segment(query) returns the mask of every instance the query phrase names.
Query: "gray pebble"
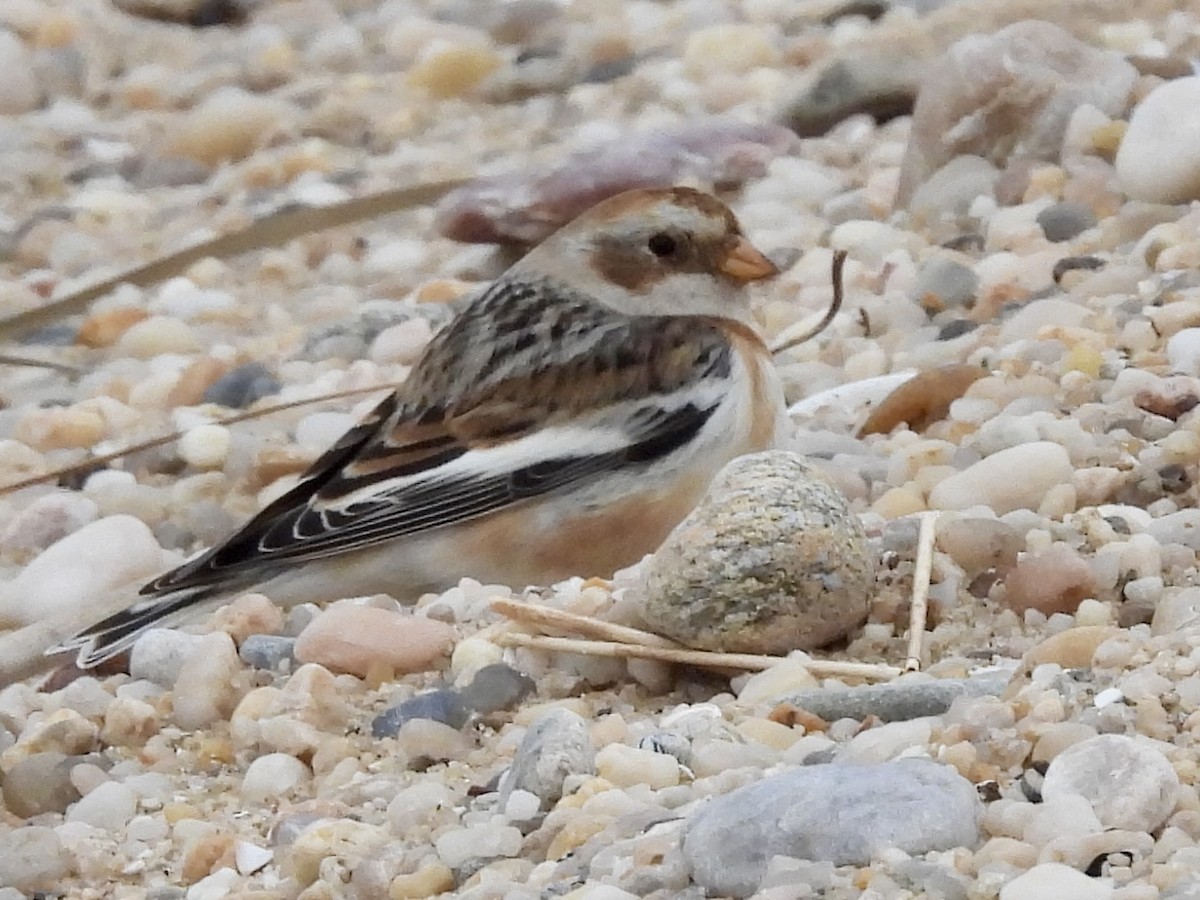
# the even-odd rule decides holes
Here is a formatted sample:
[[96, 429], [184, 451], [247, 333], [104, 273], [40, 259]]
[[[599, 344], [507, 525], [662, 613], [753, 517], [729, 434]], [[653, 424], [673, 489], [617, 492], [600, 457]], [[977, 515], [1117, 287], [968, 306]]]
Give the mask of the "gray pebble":
[[166, 688], [173, 687], [183, 664], [195, 647], [203, 640], [203, 636], [165, 628], [154, 628], [144, 633], [133, 646], [130, 659], [130, 673], [134, 680], [145, 679]]
[[543, 808], [547, 808], [561, 797], [564, 780], [570, 775], [595, 773], [595, 750], [590, 737], [587, 723], [580, 715], [565, 709], [554, 709], [540, 716], [528, 729], [516, 752], [501, 791], [501, 804], [505, 803], [514, 790], [525, 790], [541, 798]]
[[73, 762], [61, 752], [47, 751], [33, 754], [13, 765], [0, 783], [6, 808], [20, 818], [28, 818], [45, 813], [63, 813], [69, 805], [80, 798], [80, 794], [70, 780], [70, 772]]
[[484, 714], [512, 708], [524, 698], [535, 690], [536, 684], [530, 677], [502, 663], [496, 663], [484, 667], [479, 670], [470, 684], [461, 691], [461, 698], [465, 706], [479, 713]]
[[239, 649], [239, 656], [242, 661], [255, 668], [271, 671], [279, 668], [283, 662], [293, 660], [296, 638], [278, 635], [254, 634], [248, 636]]
[[919, 267], [913, 291], [914, 299], [928, 310], [939, 311], [938, 308], [969, 308], [974, 305], [979, 293], [979, 279], [973, 269], [948, 255], [938, 255], [925, 260]]
[[203, 398], [205, 402], [218, 404], [230, 408], [241, 409], [249, 406], [261, 398], [277, 394], [281, 387], [280, 382], [261, 362], [250, 362], [235, 368], [212, 383], [204, 393]]
[[974, 847], [978, 842], [982, 805], [972, 784], [953, 769], [927, 760], [912, 759], [873, 765], [817, 765], [770, 776], [718, 798], [701, 808], [689, 821], [683, 847], [695, 880], [715, 895], [746, 897], [756, 891], [771, 859], [776, 856], [831, 862], [835, 865], [867, 865], [879, 850], [895, 846], [913, 855], [956, 847]]
[[1081, 203], [1070, 201], [1062, 201], [1046, 208], [1037, 215], [1037, 221], [1047, 239], [1054, 243], [1070, 240], [1097, 223], [1096, 217], [1090, 208]]
[[888, 684], [863, 686], [847, 689], [819, 689], [797, 693], [788, 697], [787, 702], [804, 709], [830, 722], [845, 719], [861, 720], [872, 715], [886, 722], [907, 720], [927, 716], [939, 715], [947, 710], [956, 698], [1000, 695], [1010, 680], [1007, 674], [960, 679], [945, 679], [918, 681], [901, 681]]
[[450, 690], [433, 690], [410, 698], [378, 715], [372, 722], [372, 735], [377, 738], [394, 737], [405, 722], [415, 719], [427, 719], [439, 722], [456, 729], [462, 727], [470, 717], [470, 713], [457, 692]]

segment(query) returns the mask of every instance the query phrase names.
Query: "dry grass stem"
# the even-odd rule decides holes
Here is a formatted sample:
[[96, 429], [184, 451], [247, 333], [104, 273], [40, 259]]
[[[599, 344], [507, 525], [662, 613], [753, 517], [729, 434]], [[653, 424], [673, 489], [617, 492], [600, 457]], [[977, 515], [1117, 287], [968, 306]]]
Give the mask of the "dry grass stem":
[[928, 604], [928, 595], [931, 581], [936, 519], [939, 514], [934, 511], [928, 511], [920, 514], [920, 525], [913, 579], [913, 587], [910, 608], [909, 638], [904, 670], [909, 671], [919, 671], [921, 667], [922, 644], [926, 628]]

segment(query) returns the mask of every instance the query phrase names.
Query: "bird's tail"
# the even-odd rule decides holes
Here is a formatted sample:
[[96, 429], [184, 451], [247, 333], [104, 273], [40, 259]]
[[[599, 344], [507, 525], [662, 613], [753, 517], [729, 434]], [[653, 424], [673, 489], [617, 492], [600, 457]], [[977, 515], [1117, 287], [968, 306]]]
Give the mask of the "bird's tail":
[[46, 655], [78, 650], [76, 665], [82, 669], [93, 668], [130, 648], [141, 635], [152, 628], [169, 626], [194, 617], [200, 612], [217, 604], [226, 591], [213, 587], [198, 587], [146, 598], [127, 607], [82, 630], [47, 650]]

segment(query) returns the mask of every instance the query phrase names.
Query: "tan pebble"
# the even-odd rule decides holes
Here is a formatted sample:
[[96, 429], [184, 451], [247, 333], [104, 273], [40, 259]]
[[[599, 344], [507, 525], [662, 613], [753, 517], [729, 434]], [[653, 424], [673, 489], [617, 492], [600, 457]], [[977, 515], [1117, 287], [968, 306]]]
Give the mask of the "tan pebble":
[[174, 700], [173, 721], [183, 729], [194, 730], [229, 718], [241, 695], [233, 676], [242, 668], [232, 638], [222, 632], [214, 632], [203, 636], [183, 662], [175, 683], [173, 693]]
[[87, 449], [106, 436], [108, 429], [107, 421], [99, 410], [78, 405], [71, 407], [58, 407], [34, 410], [21, 418], [16, 424], [15, 437], [30, 446], [43, 451], [81, 447]]
[[927, 507], [924, 498], [919, 492], [906, 485], [889, 489], [872, 504], [872, 511], [886, 519], [892, 520], [916, 513], [925, 511]]
[[597, 774], [619, 788], [629, 787], [635, 785], [646, 785], [655, 790], [679, 784], [679, 765], [675, 757], [650, 750], [619, 744], [609, 744], [596, 752], [595, 761]]
[[795, 692], [817, 688], [819, 683], [806, 666], [803, 660], [795, 659], [786, 659], [748, 677], [738, 692], [738, 703], [749, 706]]
[[1064, 668], [1083, 668], [1090, 667], [1096, 650], [1104, 641], [1118, 633], [1117, 628], [1110, 626], [1082, 626], [1068, 629], [1045, 639], [1026, 652], [1022, 658], [1022, 670], [1028, 671], [1037, 666], [1046, 663], [1056, 663]]
[[1128, 477], [1126, 473], [1114, 467], [1097, 466], [1078, 469], [1072, 474], [1072, 485], [1075, 489], [1077, 501], [1081, 506], [1095, 506], [1109, 501], [1125, 483]]
[[195, 807], [188, 803], [184, 802], [169, 802], [164, 805], [162, 810], [164, 818], [170, 826], [178, 822], [188, 819], [196, 819], [200, 817], [200, 813]]
[[302, 885], [306, 886], [316, 881], [319, 876], [322, 863], [330, 859], [361, 859], [370, 850], [384, 843], [388, 836], [386, 831], [380, 827], [348, 819], [317, 821], [303, 831], [289, 847], [281, 849], [280, 869], [284, 877], [293, 878]]
[[161, 718], [157, 710], [148, 703], [132, 697], [118, 696], [109, 706], [105, 713], [104, 724], [100, 734], [101, 739], [106, 745], [113, 746], [138, 747], [142, 745], [161, 728]]
[[480, 286], [475, 283], [449, 279], [439, 279], [423, 283], [415, 292], [414, 299], [420, 303], [449, 303]]
[[581, 816], [572, 820], [556, 834], [546, 851], [546, 859], [551, 860], [560, 860], [581, 846], [589, 839], [604, 829], [607, 823], [602, 821]]
[[1166, 590], [1155, 609], [1151, 623], [1151, 634], [1158, 636], [1172, 634], [1188, 629], [1192, 629], [1200, 619], [1200, 587], [1171, 587]]
[[49, 714], [41, 722], [27, 726], [16, 743], [6, 749], [0, 756], [0, 771], [6, 772], [19, 761], [37, 753], [52, 751], [60, 752], [68, 756], [91, 752], [95, 747], [99, 732], [98, 726], [71, 708], [62, 708]]
[[317, 663], [333, 671], [365, 676], [373, 663], [381, 660], [398, 673], [424, 671], [434, 666], [451, 649], [456, 631], [447, 624], [427, 618], [354, 604], [340, 604], [327, 609], [315, 618], [300, 635], [295, 646], [295, 659], [307, 663]]
[[209, 623], [214, 630], [223, 631], [231, 636], [236, 644], [240, 645], [248, 637], [253, 634], [273, 634], [279, 632], [284, 624], [284, 613], [264, 595], [256, 593], [247, 593], [238, 597], [230, 604], [221, 608], [210, 618]]
[[803, 708], [789, 702], [785, 702], [776, 706], [769, 715], [769, 720], [783, 725], [791, 729], [799, 728], [805, 734], [821, 733], [828, 729], [829, 723], [817, 715]]
[[1038, 847], [1005, 835], [990, 838], [977, 852], [972, 860], [973, 867], [980, 868], [989, 864], [1002, 863], [1010, 867], [1023, 870], [1034, 867], [1038, 859]]
[[200, 350], [200, 345], [190, 327], [180, 320], [164, 316], [152, 316], [131, 326], [120, 338], [116, 346], [118, 352], [140, 359], [149, 359], [162, 354], [171, 353], [186, 354]]
[[442, 863], [437, 862], [422, 867], [415, 873], [395, 876], [389, 885], [388, 896], [389, 900], [417, 900], [452, 891], [456, 887], [453, 872]]
[[75, 42], [78, 36], [79, 24], [75, 17], [62, 10], [57, 10], [46, 15], [39, 23], [32, 36], [32, 46], [36, 49], [62, 49]]
[[229, 371], [229, 363], [207, 356], [202, 356], [186, 367], [180, 374], [175, 384], [167, 395], [167, 402], [172, 406], [187, 406], [196, 405], [202, 402], [204, 394], [210, 386]]
[[683, 58], [685, 70], [694, 78], [712, 72], [745, 73], [757, 67], [768, 67], [778, 65], [781, 60], [781, 52], [764, 28], [756, 25], [746, 24], [720, 24], [698, 29], [688, 36], [684, 49]]
[[121, 307], [92, 314], [83, 322], [76, 336], [76, 343], [95, 348], [111, 346], [131, 326], [147, 318], [149, 314], [144, 309]]
[[484, 79], [503, 64], [503, 60], [491, 46], [483, 43], [461, 44], [443, 44], [431, 46], [410, 69], [407, 75], [407, 81], [412, 87], [425, 90], [435, 97], [442, 99], [461, 96], [469, 92]]
[[755, 718], [745, 720], [737, 726], [737, 731], [748, 740], [762, 744], [776, 750], [783, 751], [791, 747], [802, 735], [802, 731], [790, 727], [780, 722], [769, 719], [759, 719]]
[[1029, 554], [1019, 560], [1005, 581], [1004, 605], [1019, 612], [1034, 608], [1048, 615], [1060, 612], [1069, 613], [1074, 612], [1082, 600], [1092, 595], [1095, 588], [1094, 576], [1090, 566], [1075, 550], [1064, 544], [1054, 544], [1046, 552]]
[[232, 88], [224, 88], [212, 93], [201, 105], [194, 109], [170, 132], [165, 149], [168, 154], [189, 158], [208, 166], [216, 166], [223, 162], [240, 160], [248, 156], [294, 114], [289, 105], [277, 99]]
[[282, 447], [274, 446], [267, 446], [258, 451], [253, 468], [249, 476], [249, 489], [257, 491], [273, 483], [279, 479], [302, 472], [308, 468], [316, 458], [313, 452], [293, 446]]
[[185, 884], [193, 884], [210, 874], [217, 869], [234, 863], [235, 841], [233, 835], [223, 830], [214, 829], [203, 833], [184, 847], [180, 874]]

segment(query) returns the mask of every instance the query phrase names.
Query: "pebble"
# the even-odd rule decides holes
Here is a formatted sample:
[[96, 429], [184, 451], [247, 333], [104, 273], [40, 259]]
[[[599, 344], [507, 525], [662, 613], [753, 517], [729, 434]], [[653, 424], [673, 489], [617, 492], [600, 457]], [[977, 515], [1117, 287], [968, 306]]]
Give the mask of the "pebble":
[[130, 673], [132, 678], [151, 682], [163, 687], [171, 687], [176, 683], [184, 663], [201, 644], [203, 640], [202, 636], [165, 628], [152, 628], [143, 633], [132, 646], [130, 660]]
[[683, 63], [686, 71], [695, 77], [701, 77], [715, 73], [745, 74], [757, 67], [777, 65], [781, 60], [781, 52], [769, 34], [760, 26], [749, 24], [720, 24], [694, 30], [688, 37], [683, 50]]
[[438, 204], [436, 228], [443, 236], [465, 242], [530, 244], [538, 242], [600, 200], [632, 188], [671, 186], [693, 178], [731, 185], [744, 183], [754, 172], [764, 170], [772, 158], [788, 153], [798, 145], [796, 135], [784, 127], [766, 124], [746, 124], [720, 117], [701, 118], [676, 127], [623, 135], [566, 156], [558, 165], [547, 168], [541, 165], [513, 174], [479, 178], [450, 193]]
[[478, 670], [470, 684], [461, 690], [459, 696], [466, 707], [480, 714], [487, 714], [516, 707], [519, 702], [536, 690], [536, 684], [533, 679], [503, 663], [494, 663]]
[[137, 796], [128, 786], [115, 781], [105, 781], [86, 794], [67, 811], [66, 818], [67, 822], [80, 822], [101, 830], [111, 832], [118, 832], [125, 827], [137, 811]]
[[163, 554], [149, 527], [131, 515], [113, 515], [96, 520], [65, 536], [42, 552], [11, 581], [0, 587], [0, 625], [24, 625], [72, 611], [87, 610], [108, 595], [134, 582], [146, 580], [160, 573], [163, 567]]
[[1090, 208], [1080, 202], [1064, 201], [1045, 207], [1037, 216], [1037, 221], [1047, 240], [1057, 243], [1071, 240], [1097, 223], [1096, 216]]
[[0, 834], [0, 884], [30, 893], [56, 890], [69, 875], [74, 867], [73, 859], [54, 830], [48, 827], [31, 825], [12, 829]]
[[203, 401], [235, 409], [242, 409], [250, 406], [260, 399], [277, 394], [282, 385], [266, 366], [260, 362], [249, 362], [234, 368], [219, 377], [206, 388], [203, 395]]
[[253, 634], [246, 637], [238, 649], [239, 658], [248, 665], [258, 669], [270, 671], [278, 669], [285, 663], [294, 659], [295, 638], [277, 635]]
[[1167, 359], [1174, 371], [1180, 373], [1188, 375], [1200, 375], [1200, 328], [1184, 328], [1172, 335], [1167, 342], [1166, 349]]
[[482, 860], [517, 856], [525, 838], [516, 827], [500, 824], [484, 824], [446, 833], [436, 840], [435, 848], [441, 861], [451, 869], [461, 869], [473, 860]]
[[301, 761], [293, 756], [283, 753], [269, 753], [256, 758], [250, 763], [242, 777], [240, 795], [245, 802], [260, 804], [280, 801], [310, 780], [311, 774], [308, 767]]
[[646, 785], [655, 790], [674, 786], [680, 782], [680, 767], [675, 756], [650, 750], [614, 743], [606, 746], [597, 752], [595, 758], [596, 772], [602, 778], [619, 787], [628, 787], [634, 785]]
[[864, 865], [884, 847], [897, 847], [912, 855], [958, 846], [975, 846], [982, 807], [973, 785], [949, 767], [924, 760], [904, 760], [874, 765], [814, 765], [765, 777], [711, 801], [689, 819], [682, 849], [695, 880], [712, 894], [747, 897], [756, 890], [772, 857], [779, 855], [843, 865]]
[[693, 647], [733, 652], [778, 653], [821, 646], [848, 633], [865, 619], [867, 599], [874, 586], [874, 557], [857, 516], [852, 513], [845, 498], [801, 456], [784, 450], [744, 456], [728, 464], [717, 476], [697, 508], [676, 527], [644, 567], [639, 616], [653, 630]]
[[1070, 746], [1056, 756], [1046, 773], [1041, 793], [1049, 801], [1065, 795], [1079, 795], [1089, 802], [1103, 826], [1141, 832], [1154, 832], [1174, 810], [1181, 789], [1179, 779], [1173, 767], [1163, 754], [1139, 739], [1117, 734], [1103, 734]]
[[512, 763], [504, 780], [501, 795], [502, 804], [515, 791], [520, 790], [535, 794], [546, 808], [562, 797], [563, 783], [569, 776], [595, 773], [595, 749], [590, 738], [586, 721], [577, 714], [566, 709], [555, 709], [543, 714], [530, 725], [514, 755]]
[[56, 542], [96, 520], [98, 516], [98, 506], [91, 498], [74, 493], [55, 492], [36, 499], [10, 519], [0, 535], [0, 550], [11, 556], [26, 559], [43, 551]]
[[200, 351], [201, 345], [191, 327], [181, 320], [168, 316], [156, 315], [134, 323], [120, 336], [114, 348], [114, 352], [139, 359], [148, 360], [166, 354], [188, 354]]
[[4, 28], [0, 32], [0, 66], [9, 74], [0, 90], [0, 116], [18, 116], [36, 109], [42, 103], [42, 92], [36, 80], [32, 55], [17, 35]]
[[1005, 884], [1000, 891], [1000, 900], [1042, 900], [1052, 897], [1056, 900], [1109, 900], [1114, 894], [1112, 880], [1107, 878], [1092, 878], [1064, 864], [1055, 862], [1046, 862], [1035, 866]]
[[1055, 544], [1045, 551], [1022, 556], [1005, 580], [1004, 604], [1019, 612], [1035, 609], [1048, 616], [1057, 613], [1074, 613], [1084, 599], [1094, 596], [1096, 585], [1092, 568], [1075, 550], [1064, 544]]
[[1031, 441], [1002, 449], [940, 481], [929, 494], [930, 508], [946, 510], [961, 510], [980, 505], [987, 506], [999, 516], [1017, 509], [1037, 509], [1047, 493], [1058, 485], [1070, 482], [1073, 470], [1068, 452], [1060, 445], [1046, 441]]
[[180, 457], [190, 466], [200, 469], [217, 469], [224, 465], [232, 444], [232, 436], [226, 427], [214, 423], [190, 428], [180, 439], [177, 445]]
[[863, 720], [873, 716], [887, 723], [938, 715], [949, 709], [952, 703], [959, 698], [998, 695], [1008, 684], [1007, 676], [981, 676], [963, 679], [899, 680], [888, 684], [803, 691], [789, 696], [786, 701], [829, 722], [845, 719]]
[[408, 72], [407, 81], [412, 87], [427, 90], [434, 98], [443, 99], [458, 97], [468, 93], [488, 76], [502, 65], [502, 57], [488, 43], [480, 41], [460, 44], [437, 42], [431, 44]]
[[214, 632], [202, 636], [183, 661], [173, 687], [173, 720], [180, 727], [191, 731], [219, 721], [228, 720], [239, 699], [237, 676], [242, 669], [233, 640], [224, 632]]
[[1057, 161], [1071, 113], [1085, 102], [1111, 117], [1122, 113], [1138, 73], [1120, 54], [1091, 47], [1050, 22], [1030, 20], [1019, 22], [989, 34], [970, 35], [953, 44], [941, 59], [925, 68], [913, 113], [911, 131], [900, 173], [899, 202], [906, 205], [916, 189], [925, 179], [957, 154], [978, 154], [1000, 163], [1009, 153], [1026, 158]]
[[913, 291], [913, 298], [932, 314], [945, 309], [962, 308], [970, 309], [979, 294], [979, 279], [972, 268], [942, 254], [930, 258], [921, 265]]
[[30, 755], [7, 768], [0, 783], [6, 809], [21, 818], [29, 819], [44, 813], [64, 813], [69, 805], [79, 799], [80, 793], [70, 779], [71, 760], [63, 753], [56, 751], [44, 751]]
[[293, 116], [289, 105], [274, 97], [252, 93], [233, 87], [222, 87], [208, 94], [169, 135], [163, 148], [165, 155], [182, 157], [210, 167], [242, 159], [250, 155], [286, 121]]
[[1178, 204], [1200, 199], [1200, 121], [1197, 111], [1200, 100], [1200, 75], [1164, 81], [1158, 85], [1137, 104], [1131, 116], [1115, 159], [1116, 175], [1122, 190], [1132, 199], [1155, 203]]
[[385, 710], [372, 721], [372, 735], [377, 738], [394, 737], [405, 722], [414, 719], [426, 719], [441, 723], [455, 729], [461, 728], [469, 719], [470, 711], [464, 704], [460, 694], [452, 690], [434, 690], [417, 695]]
[[427, 670], [448, 653], [455, 638], [455, 631], [450, 625], [432, 619], [351, 603], [341, 603], [324, 610], [302, 631], [295, 643], [294, 652], [296, 659], [303, 663], [316, 663], [336, 672], [344, 672], [364, 677], [373, 669], [383, 666], [398, 674]]

